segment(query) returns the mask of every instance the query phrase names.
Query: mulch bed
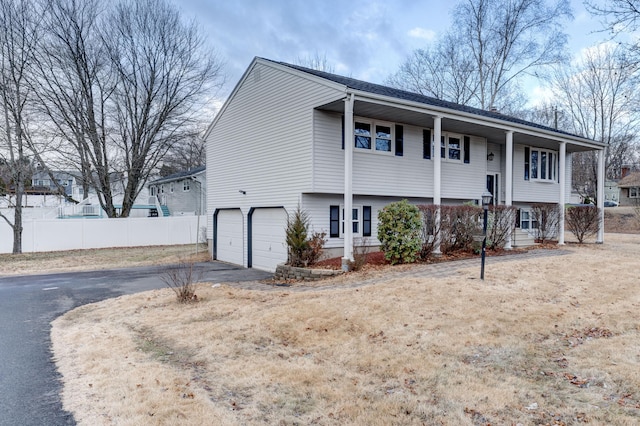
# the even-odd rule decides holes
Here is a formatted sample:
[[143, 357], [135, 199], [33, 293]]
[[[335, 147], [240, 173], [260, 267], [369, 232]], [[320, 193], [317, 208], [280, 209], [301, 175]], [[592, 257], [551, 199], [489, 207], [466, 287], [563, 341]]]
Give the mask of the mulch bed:
[[[438, 257], [432, 257], [424, 261], [419, 261], [414, 264], [431, 264], [480, 257], [480, 254], [476, 254], [472, 252], [461, 251], [451, 253], [442, 255]], [[384, 252], [372, 252], [367, 254], [366, 266], [370, 267], [378, 267], [392, 264], [384, 257]], [[335, 258], [324, 259], [316, 263], [311, 267], [321, 269], [329, 269], [340, 270], [342, 266], [342, 257], [333, 257]], [[529, 250], [526, 249], [515, 248], [511, 250], [498, 249], [486, 251], [486, 257], [509, 255], [525, 253]], [[552, 243], [547, 243], [538, 245], [534, 248], [539, 248], [552, 249], [557, 248], [557, 245]]]

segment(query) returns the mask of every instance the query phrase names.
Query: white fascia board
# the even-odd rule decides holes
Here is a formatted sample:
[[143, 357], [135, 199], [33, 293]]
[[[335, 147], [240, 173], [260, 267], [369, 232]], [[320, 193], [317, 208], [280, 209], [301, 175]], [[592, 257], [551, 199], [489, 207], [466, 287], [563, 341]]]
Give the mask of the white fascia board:
[[511, 122], [507, 122], [497, 119], [489, 117], [479, 116], [475, 114], [450, 109], [411, 101], [406, 101], [391, 97], [354, 90], [357, 99], [409, 110], [422, 113], [435, 115], [450, 119], [461, 120], [471, 123], [500, 129], [538, 137], [545, 137], [556, 140], [569, 142], [576, 145], [598, 149], [602, 149], [606, 144], [577, 136], [568, 135]]

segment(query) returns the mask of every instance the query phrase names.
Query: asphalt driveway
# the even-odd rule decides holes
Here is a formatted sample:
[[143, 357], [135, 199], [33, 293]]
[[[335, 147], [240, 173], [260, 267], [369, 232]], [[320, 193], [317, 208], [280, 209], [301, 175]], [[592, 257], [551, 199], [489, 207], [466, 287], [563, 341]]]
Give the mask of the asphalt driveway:
[[[166, 287], [160, 278], [165, 267], [143, 267], [137, 268], [43, 275], [0, 277], [0, 426], [50, 426], [75, 424], [73, 417], [62, 409], [60, 397], [60, 379], [51, 356], [50, 323], [58, 316], [78, 306], [122, 295]], [[246, 269], [218, 262], [208, 262], [195, 265], [203, 280], [214, 282], [241, 282], [269, 278], [272, 274], [252, 269]]]

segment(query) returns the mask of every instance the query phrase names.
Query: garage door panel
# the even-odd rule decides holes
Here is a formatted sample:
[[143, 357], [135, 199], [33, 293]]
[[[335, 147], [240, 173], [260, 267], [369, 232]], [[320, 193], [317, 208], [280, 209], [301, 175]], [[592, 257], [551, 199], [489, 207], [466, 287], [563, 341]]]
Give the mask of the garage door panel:
[[281, 208], [270, 208], [268, 209], [257, 209], [253, 212], [252, 221], [252, 267], [268, 271], [275, 271], [277, 265], [287, 261], [286, 231], [287, 215], [285, 210]]
[[243, 217], [240, 210], [223, 210], [218, 213], [217, 232], [217, 259], [221, 261], [227, 262], [239, 265], [243, 265], [244, 242], [243, 239]]

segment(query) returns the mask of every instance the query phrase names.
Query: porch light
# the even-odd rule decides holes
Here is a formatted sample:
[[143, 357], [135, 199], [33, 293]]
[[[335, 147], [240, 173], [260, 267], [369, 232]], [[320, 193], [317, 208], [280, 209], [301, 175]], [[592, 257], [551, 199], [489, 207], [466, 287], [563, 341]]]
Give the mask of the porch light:
[[485, 259], [486, 253], [486, 239], [488, 216], [488, 207], [493, 197], [491, 193], [487, 190], [485, 190], [481, 197], [482, 201], [483, 211], [483, 238], [481, 254], [481, 280], [484, 280]]
[[489, 161], [493, 161], [494, 160], [494, 156], [493, 152], [490, 152], [487, 156], [487, 160]]

